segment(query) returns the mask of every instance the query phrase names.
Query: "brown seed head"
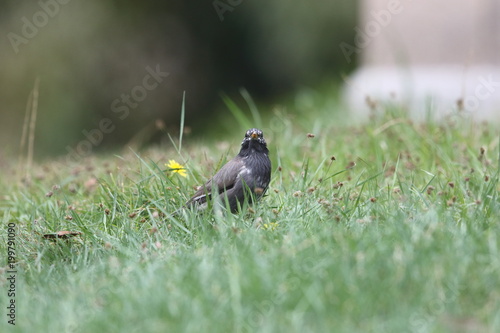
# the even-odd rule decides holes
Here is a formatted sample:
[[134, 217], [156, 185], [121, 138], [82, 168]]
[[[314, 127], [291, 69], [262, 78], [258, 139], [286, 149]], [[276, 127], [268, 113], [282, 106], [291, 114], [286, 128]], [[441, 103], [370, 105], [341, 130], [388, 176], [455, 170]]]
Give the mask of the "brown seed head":
[[432, 186], [428, 186], [427, 189], [427, 194], [429, 195], [433, 192], [435, 188]]

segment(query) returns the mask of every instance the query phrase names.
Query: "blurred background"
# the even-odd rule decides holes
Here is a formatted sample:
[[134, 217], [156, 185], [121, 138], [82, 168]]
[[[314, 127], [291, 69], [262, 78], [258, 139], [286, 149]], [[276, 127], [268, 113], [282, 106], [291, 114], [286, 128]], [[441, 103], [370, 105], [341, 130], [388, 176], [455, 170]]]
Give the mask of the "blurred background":
[[[388, 100], [403, 106], [416, 115], [455, 115], [499, 121], [500, 99], [500, 3], [496, 0], [467, 2], [420, 0], [326, 0], [292, 4], [285, 0], [134, 1], [60, 0], [21, 1], [5, 0], [0, 3], [0, 101], [0, 157], [19, 153], [23, 129], [30, 126], [26, 120], [27, 109], [37, 109], [34, 151], [35, 157], [65, 155], [84, 156], [91, 152], [128, 146], [132, 142], [157, 142], [168, 133], [178, 134], [183, 96], [185, 91], [185, 124], [191, 136], [202, 136], [209, 131], [227, 130], [233, 116], [221, 98], [226, 95], [245, 110], [246, 104], [240, 92], [242, 88], [255, 100], [261, 112], [271, 112], [272, 105], [300, 99], [307, 94], [328, 98], [340, 95], [346, 106], [341, 111], [361, 119], [381, 105], [378, 101]], [[288, 112], [315, 112], [294, 105]]]
[[[343, 41], [353, 40], [357, 14], [357, 1], [345, 0], [290, 4], [287, 0], [221, 1], [108, 1], [46, 0], [25, 2], [7, 0], [0, 3], [1, 53], [0, 80], [0, 135], [2, 154], [16, 154], [19, 149], [27, 105], [32, 101], [30, 95], [38, 78], [38, 100], [34, 152], [37, 157], [63, 155], [77, 151], [82, 154], [124, 145], [139, 134], [149, 141], [159, 140], [159, 127], [172, 133], [178, 132], [183, 92], [186, 92], [186, 124], [194, 135], [219, 125], [212, 120], [229, 113], [220, 94], [241, 100], [239, 90], [244, 87], [257, 103], [268, 103], [290, 96], [300, 89], [318, 87], [325, 83], [341, 82], [341, 76], [355, 69], [356, 61], [347, 62], [338, 45]], [[97, 144], [77, 146], [83, 141], [93, 141]]]

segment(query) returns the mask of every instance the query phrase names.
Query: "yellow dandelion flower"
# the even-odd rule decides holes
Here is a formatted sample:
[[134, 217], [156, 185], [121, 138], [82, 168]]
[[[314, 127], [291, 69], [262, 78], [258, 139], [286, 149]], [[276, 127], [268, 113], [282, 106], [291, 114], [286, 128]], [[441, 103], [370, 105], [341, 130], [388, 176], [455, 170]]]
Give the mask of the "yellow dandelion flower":
[[279, 223], [275, 222], [269, 222], [271, 223], [267, 223], [263, 224], [263, 229], [266, 230], [273, 231], [277, 229], [279, 225]]
[[176, 173], [183, 177], [187, 177], [187, 171], [185, 167], [174, 160], [169, 160], [169, 163], [167, 164], [166, 165], [168, 169], [168, 171], [171, 171], [172, 173]]

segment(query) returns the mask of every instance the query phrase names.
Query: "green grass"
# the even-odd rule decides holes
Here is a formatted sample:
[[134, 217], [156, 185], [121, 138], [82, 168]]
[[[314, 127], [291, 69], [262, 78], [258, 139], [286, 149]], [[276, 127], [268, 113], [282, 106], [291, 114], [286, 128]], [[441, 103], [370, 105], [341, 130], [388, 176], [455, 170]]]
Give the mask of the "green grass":
[[[10, 222], [17, 223], [16, 327], [9, 326], [5, 315], [7, 302], [6, 261], [0, 279], [2, 318], [0, 325], [1, 332], [496, 332], [500, 331], [500, 264], [499, 133], [494, 124], [475, 124], [461, 116], [439, 122], [414, 123], [395, 107], [379, 107], [378, 115], [357, 126], [341, 120], [336, 103], [300, 95], [289, 112], [277, 107], [270, 115], [259, 115], [248, 94], [243, 94], [251, 109], [227, 103], [239, 125], [202, 143], [193, 142], [186, 136], [172, 148], [158, 147], [137, 153], [126, 150], [116, 155], [94, 156], [71, 166], [58, 159], [37, 164], [30, 182], [20, 182], [16, 164], [4, 166], [1, 184], [3, 229]], [[259, 204], [237, 215], [216, 213], [200, 214], [186, 211], [176, 217], [169, 216], [194, 192], [193, 187], [208, 178], [219, 166], [236, 153], [248, 122], [263, 127], [274, 165], [270, 192]], [[164, 170], [169, 158], [186, 164], [188, 179]], [[81, 236], [53, 242], [41, 236], [62, 230], [81, 231]], [[7, 232], [1, 233], [0, 250], [3, 259], [6, 252]]]

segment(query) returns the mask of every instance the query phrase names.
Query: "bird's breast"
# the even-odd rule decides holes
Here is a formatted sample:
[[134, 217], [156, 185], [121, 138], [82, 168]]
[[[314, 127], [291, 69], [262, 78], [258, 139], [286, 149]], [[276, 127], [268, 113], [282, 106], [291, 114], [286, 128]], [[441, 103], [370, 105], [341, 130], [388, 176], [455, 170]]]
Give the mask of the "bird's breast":
[[243, 179], [246, 183], [252, 187], [265, 188], [269, 185], [271, 169], [271, 164], [269, 159], [266, 154], [253, 154], [246, 157], [245, 158], [244, 166], [241, 170], [239, 174], [239, 178]]

